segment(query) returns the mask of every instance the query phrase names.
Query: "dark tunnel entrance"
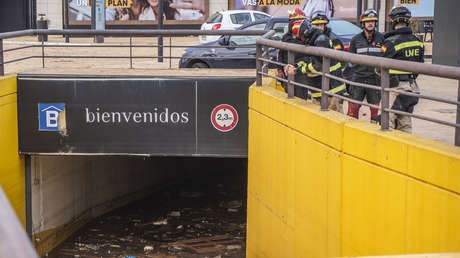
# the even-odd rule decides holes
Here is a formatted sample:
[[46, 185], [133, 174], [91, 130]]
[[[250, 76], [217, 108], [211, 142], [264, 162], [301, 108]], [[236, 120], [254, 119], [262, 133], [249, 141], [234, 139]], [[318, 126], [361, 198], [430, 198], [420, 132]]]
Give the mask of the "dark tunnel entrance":
[[[202, 158], [166, 157], [164, 158], [128, 158], [132, 164], [147, 162], [162, 167], [169, 167], [169, 173], [177, 175], [169, 179], [151, 183], [147, 191], [143, 190], [143, 197], [99, 216], [85, 220], [86, 224], [50, 252], [44, 254], [50, 257], [245, 257], [246, 221], [247, 159], [239, 158]], [[122, 203], [134, 198], [135, 194], [131, 193], [118, 198]], [[39, 239], [45, 243], [47, 239]], [[39, 236], [35, 236], [36, 243]], [[126, 174], [130, 173], [128, 167]], [[101, 158], [108, 162], [107, 158]]]

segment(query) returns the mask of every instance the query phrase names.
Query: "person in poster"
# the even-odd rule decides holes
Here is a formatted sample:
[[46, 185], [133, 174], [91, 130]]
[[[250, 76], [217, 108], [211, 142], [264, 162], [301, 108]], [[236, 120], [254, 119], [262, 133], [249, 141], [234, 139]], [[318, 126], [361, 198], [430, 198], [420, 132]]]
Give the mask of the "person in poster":
[[[206, 8], [205, 7], [205, 0], [132, 0], [132, 5], [128, 8], [106, 8], [106, 21], [157, 21], [159, 1], [163, 1], [163, 6], [164, 20], [203, 20], [205, 17]], [[69, 12], [70, 20], [75, 21], [87, 21], [91, 20], [91, 8], [88, 4], [88, 0], [69, 0]]]

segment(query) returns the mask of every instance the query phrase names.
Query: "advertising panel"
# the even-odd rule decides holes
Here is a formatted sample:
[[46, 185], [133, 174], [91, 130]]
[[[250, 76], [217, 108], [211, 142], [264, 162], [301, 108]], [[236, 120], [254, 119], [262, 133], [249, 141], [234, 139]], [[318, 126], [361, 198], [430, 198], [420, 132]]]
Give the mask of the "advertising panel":
[[19, 149], [21, 153], [38, 154], [72, 155], [95, 154], [101, 155], [202, 156], [247, 157], [248, 119], [248, 88], [254, 82], [254, 78], [94, 78], [48, 78], [19, 76], [18, 81], [18, 92]]
[[398, 5], [399, 4], [404, 6], [408, 8], [411, 12], [413, 17], [433, 17], [434, 15], [434, 4], [435, 0], [394, 0], [394, 5]]
[[254, 10], [261, 11], [276, 17], [288, 17], [288, 11], [292, 10], [296, 8], [301, 8], [308, 15], [315, 10], [320, 9], [328, 12], [329, 16], [346, 19], [352, 19], [356, 18], [357, 2], [356, 0], [231, 0], [235, 3], [233, 5], [235, 10]]
[[[158, 6], [159, 0], [106, 0], [106, 20], [107, 24], [123, 25], [132, 24], [156, 24], [158, 19]], [[193, 2], [189, 0], [163, 0], [163, 11], [164, 15], [163, 19], [165, 24], [201, 24], [208, 17], [208, 6], [209, 0], [193, 0]], [[91, 11], [90, 0], [68, 0], [67, 6], [68, 10], [69, 25], [80, 24], [90, 24], [91, 18]]]

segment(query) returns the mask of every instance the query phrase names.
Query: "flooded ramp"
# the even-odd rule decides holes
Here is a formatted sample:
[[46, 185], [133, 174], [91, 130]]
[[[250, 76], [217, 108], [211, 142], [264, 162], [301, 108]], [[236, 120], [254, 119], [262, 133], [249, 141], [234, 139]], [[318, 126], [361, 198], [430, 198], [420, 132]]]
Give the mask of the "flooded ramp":
[[[245, 253], [246, 219], [246, 188], [247, 184], [246, 159], [206, 159], [201, 162], [203, 166], [199, 169], [193, 171], [193, 176], [155, 192], [147, 197], [100, 216], [92, 220], [48, 254], [48, 257], [151, 257], [161, 258], [170, 257], [187, 257], [191, 258], [206, 257], [244, 257]], [[171, 158], [178, 162], [188, 162], [182, 158]]]
[[18, 78], [19, 149], [22, 154], [93, 155], [193, 156], [247, 157], [248, 99], [248, 88], [254, 81], [254, 77], [175, 77], [167, 76], [157, 77], [101, 76], [31, 75], [22, 74]]

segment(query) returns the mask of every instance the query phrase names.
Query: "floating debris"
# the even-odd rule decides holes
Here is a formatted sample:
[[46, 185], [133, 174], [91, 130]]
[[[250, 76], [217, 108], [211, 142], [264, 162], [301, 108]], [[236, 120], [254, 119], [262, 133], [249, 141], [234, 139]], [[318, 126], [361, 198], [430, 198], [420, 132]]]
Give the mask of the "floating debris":
[[152, 246], [145, 246], [144, 248], [144, 252], [150, 252], [154, 250], [154, 247]]
[[168, 223], [167, 219], [164, 219], [162, 220], [155, 221], [151, 224], [156, 225], [167, 225]]
[[225, 248], [228, 250], [232, 250], [241, 249], [242, 248], [241, 245], [229, 245]]
[[182, 214], [178, 211], [172, 211], [169, 215], [169, 216], [174, 217], [180, 217], [181, 215]]

